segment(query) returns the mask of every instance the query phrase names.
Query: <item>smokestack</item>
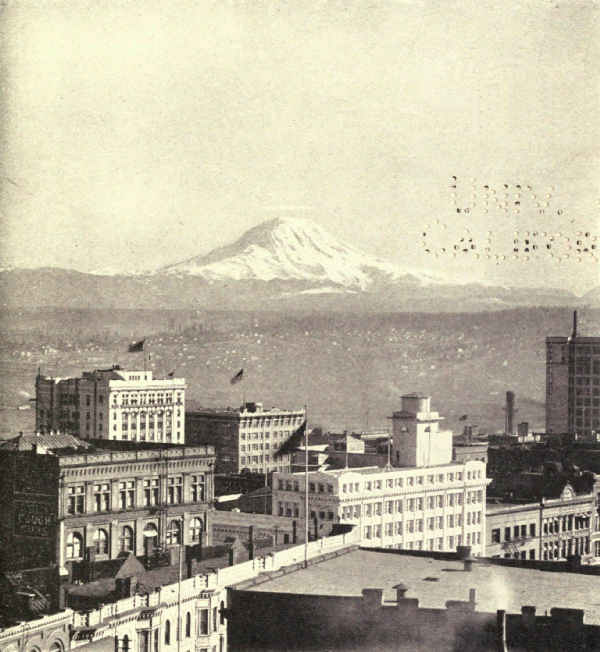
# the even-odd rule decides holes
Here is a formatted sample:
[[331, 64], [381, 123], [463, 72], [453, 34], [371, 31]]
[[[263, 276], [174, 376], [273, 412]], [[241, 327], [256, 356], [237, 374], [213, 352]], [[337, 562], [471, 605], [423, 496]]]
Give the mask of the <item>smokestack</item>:
[[507, 652], [506, 625], [506, 614], [505, 610], [497, 610], [497, 647], [496, 649], [500, 652]]
[[254, 528], [253, 526], [249, 526], [249, 535], [248, 550], [249, 558], [250, 560], [254, 559], [255, 546], [254, 539]]
[[514, 414], [514, 410], [515, 394], [511, 391], [506, 391], [506, 434], [513, 435]]
[[577, 335], [577, 311], [576, 309], [573, 313], [573, 328], [571, 337], [576, 339]]

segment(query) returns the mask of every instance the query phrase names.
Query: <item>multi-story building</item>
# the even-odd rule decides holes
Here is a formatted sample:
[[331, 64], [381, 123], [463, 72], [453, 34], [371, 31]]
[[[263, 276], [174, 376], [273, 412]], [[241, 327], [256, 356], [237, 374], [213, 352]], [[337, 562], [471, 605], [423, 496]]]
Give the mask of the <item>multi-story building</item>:
[[[308, 517], [311, 522], [310, 529], [320, 536], [328, 535], [335, 523], [358, 525], [363, 544], [378, 547], [450, 551], [461, 545], [470, 545], [475, 554], [483, 554], [484, 546], [486, 489], [488, 482], [485, 463], [478, 460], [468, 460], [462, 463], [452, 462], [452, 432], [438, 430], [439, 414], [430, 411], [430, 398], [418, 395], [402, 396], [402, 410], [393, 414], [392, 457], [395, 466], [348, 468], [308, 473]], [[273, 482], [273, 514], [305, 519], [305, 514], [306, 481], [304, 473], [276, 473]]]
[[38, 375], [36, 379], [36, 431], [41, 432], [59, 431], [72, 434], [85, 439], [109, 439], [173, 443], [183, 443], [185, 430], [185, 380], [180, 378], [154, 379], [151, 371], [124, 371], [118, 365], [108, 369], [85, 372], [79, 378], [55, 378]]
[[559, 497], [525, 504], [491, 504], [487, 506], [486, 525], [486, 556], [522, 559], [563, 560], [573, 555], [579, 555], [583, 558], [600, 557], [600, 524], [598, 510], [598, 484], [591, 493], [576, 494], [572, 486], [566, 483]]
[[149, 554], [153, 548], [174, 546], [180, 543], [208, 542], [213, 495], [214, 448], [207, 446], [160, 446], [151, 444], [79, 440], [81, 446], [66, 448], [62, 435], [21, 436], [31, 441], [33, 450], [14, 450], [10, 446], [0, 449], [0, 461], [3, 471], [0, 480], [0, 502], [3, 506], [3, 517], [0, 521], [0, 540], [6, 565], [15, 568], [29, 568], [57, 564], [62, 570], [69, 561], [79, 561], [90, 555], [99, 560], [115, 558], [123, 553]]
[[282, 447], [301, 426], [305, 419], [304, 409], [286, 410], [276, 408], [264, 409], [262, 403], [246, 403], [237, 409], [192, 411], [186, 414], [186, 444], [209, 444], [215, 447], [217, 458], [216, 473], [239, 473], [246, 470], [255, 473], [269, 473], [273, 471], [289, 471], [291, 467], [291, 452], [279, 453]]
[[560, 434], [567, 433], [580, 439], [596, 440], [600, 430], [600, 337], [580, 337], [577, 332], [577, 312], [574, 312], [573, 329], [570, 337], [554, 336], [546, 338], [546, 433]]

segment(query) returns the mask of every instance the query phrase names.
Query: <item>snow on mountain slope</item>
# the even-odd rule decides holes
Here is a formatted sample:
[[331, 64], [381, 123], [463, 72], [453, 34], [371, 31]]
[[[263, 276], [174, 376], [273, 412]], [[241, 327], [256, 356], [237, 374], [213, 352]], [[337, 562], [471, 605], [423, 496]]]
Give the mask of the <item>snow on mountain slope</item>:
[[367, 289], [378, 281], [392, 282], [400, 281], [417, 284], [444, 283], [442, 279], [420, 272], [401, 268], [380, 259], [365, 254], [350, 245], [340, 242], [320, 226], [309, 220], [276, 218], [262, 223], [248, 230], [241, 238], [231, 245], [216, 249], [204, 256], [200, 256], [162, 268], [159, 272], [171, 274], [200, 276], [208, 280], [297, 280], [336, 284], [348, 288]]

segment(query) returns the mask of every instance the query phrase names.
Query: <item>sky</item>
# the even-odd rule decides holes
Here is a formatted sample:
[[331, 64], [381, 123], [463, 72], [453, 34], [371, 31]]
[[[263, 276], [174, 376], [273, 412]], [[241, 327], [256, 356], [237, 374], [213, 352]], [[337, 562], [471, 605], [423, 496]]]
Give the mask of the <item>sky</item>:
[[275, 217], [303, 217], [319, 223], [337, 237], [384, 259], [440, 274], [509, 285], [552, 286], [582, 293], [599, 284], [600, 136], [600, 54], [599, 3], [583, 1], [383, 1], [193, 2], [121, 1], [7, 2], [0, 17], [1, 58], [0, 265], [57, 266], [89, 271], [127, 271], [153, 268], [201, 254], [232, 241], [253, 225]]

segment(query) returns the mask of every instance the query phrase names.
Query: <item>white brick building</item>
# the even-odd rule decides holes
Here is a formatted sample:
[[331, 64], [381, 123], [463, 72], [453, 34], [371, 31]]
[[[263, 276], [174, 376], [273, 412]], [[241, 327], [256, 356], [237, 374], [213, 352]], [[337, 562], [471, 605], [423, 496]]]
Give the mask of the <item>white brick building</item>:
[[87, 439], [110, 439], [184, 444], [185, 424], [185, 378], [154, 379], [151, 371], [126, 371], [117, 366], [108, 369], [85, 372], [79, 378], [55, 378], [38, 376], [36, 380], [36, 429], [40, 432], [59, 431]]

